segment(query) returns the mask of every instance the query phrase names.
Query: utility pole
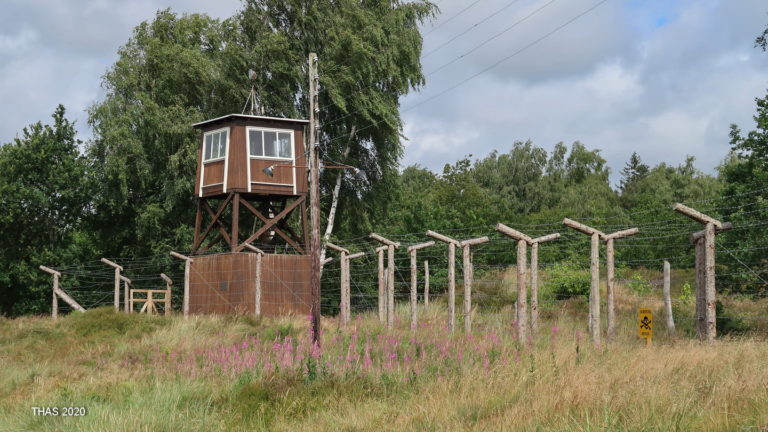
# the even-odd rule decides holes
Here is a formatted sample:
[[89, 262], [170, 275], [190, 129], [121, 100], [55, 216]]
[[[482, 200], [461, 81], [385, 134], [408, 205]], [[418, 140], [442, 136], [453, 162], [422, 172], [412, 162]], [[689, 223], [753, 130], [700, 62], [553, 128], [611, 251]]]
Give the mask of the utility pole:
[[311, 273], [310, 284], [312, 327], [313, 342], [320, 345], [320, 321], [321, 317], [320, 308], [320, 273], [321, 269], [320, 254], [321, 245], [320, 238], [320, 224], [319, 215], [320, 211], [319, 188], [319, 160], [318, 156], [319, 136], [319, 114], [318, 85], [319, 81], [318, 66], [318, 59], [316, 53], [310, 53], [308, 60], [309, 82], [309, 137], [307, 142], [309, 157], [310, 210], [311, 214], [310, 220], [311, 232], [310, 250], [311, 262]]

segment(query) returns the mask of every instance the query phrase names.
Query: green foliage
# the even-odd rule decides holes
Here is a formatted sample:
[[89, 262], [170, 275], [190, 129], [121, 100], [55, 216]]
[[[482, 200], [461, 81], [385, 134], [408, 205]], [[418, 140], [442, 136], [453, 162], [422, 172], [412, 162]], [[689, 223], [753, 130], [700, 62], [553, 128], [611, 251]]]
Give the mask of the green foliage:
[[679, 300], [687, 303], [691, 301], [694, 297], [693, 296], [693, 291], [690, 283], [686, 281], [682, 286], [680, 291]]
[[631, 278], [627, 281], [627, 285], [630, 290], [638, 294], [646, 294], [650, 292], [653, 287], [651, 283], [643, 277], [642, 273], [636, 272], [630, 277]]
[[0, 298], [0, 314], [47, 313], [50, 309], [50, 276], [38, 271], [39, 264], [64, 264], [79, 260], [91, 252], [87, 235], [77, 230], [90, 212], [90, 195], [93, 184], [90, 180], [90, 171], [86, 160], [80, 153], [74, 124], [66, 119], [64, 106], [59, 105], [53, 114], [53, 124], [47, 125], [38, 122], [23, 129], [20, 138], [0, 147], [0, 245], [0, 284], [3, 288], [3, 294]]
[[739, 334], [743, 334], [749, 331], [750, 327], [745, 319], [740, 315], [738, 311], [730, 308], [726, 308], [722, 302], [718, 300], [716, 303], [716, 326], [718, 335]]
[[546, 291], [558, 300], [567, 299], [573, 297], [588, 296], [591, 283], [591, 276], [589, 270], [580, 267], [575, 264], [568, 262], [562, 262], [553, 266], [550, 272], [549, 277], [545, 284]]

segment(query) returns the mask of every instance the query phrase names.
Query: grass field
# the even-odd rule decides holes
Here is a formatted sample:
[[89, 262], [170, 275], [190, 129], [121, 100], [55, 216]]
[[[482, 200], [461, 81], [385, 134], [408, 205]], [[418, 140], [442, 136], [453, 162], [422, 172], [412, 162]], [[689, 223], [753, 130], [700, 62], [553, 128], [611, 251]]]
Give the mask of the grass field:
[[[250, 317], [158, 317], [116, 314], [109, 307], [66, 316], [53, 323], [47, 316], [0, 320], [0, 431], [10, 431], [428, 430], [655, 431], [768, 431], [768, 345], [762, 328], [742, 336], [725, 336], [712, 345], [701, 344], [684, 335], [668, 338], [657, 320], [655, 343], [649, 348], [635, 338], [634, 316], [637, 306], [646, 304], [660, 313], [660, 302], [651, 296], [638, 295], [623, 288], [618, 298], [620, 330], [615, 340], [595, 348], [586, 338], [586, 307], [583, 301], [563, 301], [544, 306], [542, 325], [537, 337], [525, 342], [515, 341], [510, 306], [496, 307], [476, 313], [473, 335], [450, 335], [444, 325], [446, 308], [438, 303], [422, 313], [419, 329], [414, 333], [407, 328], [408, 308], [398, 310], [397, 331], [386, 333], [373, 315], [356, 316], [349, 328], [339, 331], [336, 319], [324, 319], [322, 348], [311, 345], [306, 317], [259, 321]], [[87, 407], [86, 417], [35, 416], [31, 407]], [[765, 315], [765, 305], [751, 303], [751, 314]]]

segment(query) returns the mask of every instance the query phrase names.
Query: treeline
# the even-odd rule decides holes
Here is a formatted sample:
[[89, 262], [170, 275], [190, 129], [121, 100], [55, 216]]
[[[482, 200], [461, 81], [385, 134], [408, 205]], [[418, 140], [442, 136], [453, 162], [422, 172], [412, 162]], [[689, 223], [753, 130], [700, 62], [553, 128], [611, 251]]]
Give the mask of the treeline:
[[[697, 170], [693, 157], [675, 164], [645, 165], [637, 154], [629, 155], [618, 185], [611, 185], [609, 168], [599, 151], [577, 142], [547, 151], [538, 143], [510, 141], [507, 147], [478, 159], [469, 156], [435, 173], [416, 165], [399, 170], [402, 152], [399, 98], [425, 82], [420, 63], [421, 39], [417, 25], [435, 14], [435, 5], [424, 1], [341, 2], [290, 0], [246, 0], [237, 15], [225, 20], [160, 11], [152, 21], [139, 24], [103, 78], [104, 98], [89, 108], [89, 122], [95, 138], [81, 143], [63, 107], [57, 107], [49, 124], [39, 122], [24, 128], [15, 140], [0, 147], [0, 314], [44, 313], [50, 309], [50, 279], [36, 268], [41, 264], [66, 268], [97, 260], [101, 256], [140, 260], [153, 271], [174, 270], [167, 251], [190, 249], [194, 216], [193, 188], [198, 138], [190, 124], [241, 110], [252, 84], [256, 85], [265, 115], [306, 118], [306, 55], [314, 50], [321, 59], [322, 158], [355, 166], [366, 172], [362, 178], [326, 169], [321, 178], [324, 214], [336, 199], [340, 205], [332, 236], [343, 244], [359, 249], [372, 230], [405, 241], [423, 241], [427, 229], [468, 237], [492, 233], [494, 223], [503, 222], [533, 235], [566, 230], [558, 223], [566, 216], [608, 231], [639, 225], [643, 233], [618, 246], [618, 259], [628, 266], [658, 266], [661, 258], [682, 257], [675, 266], [690, 266], [692, 253], [686, 237], [698, 227], [670, 210], [672, 202], [685, 202], [735, 224], [737, 229], [718, 238], [718, 260], [723, 288], [755, 294], [764, 292], [767, 266], [762, 248], [768, 235], [765, 203], [768, 160], [768, 101], [758, 98], [757, 128], [745, 134], [734, 128], [731, 135], [731, 151], [714, 177]], [[570, 232], [568, 240], [543, 251], [542, 262], [583, 261], [586, 238]], [[491, 266], [509, 263], [510, 245], [494, 242], [477, 255], [477, 264]], [[250, 67], [258, 77], [254, 83], [245, 76]]]

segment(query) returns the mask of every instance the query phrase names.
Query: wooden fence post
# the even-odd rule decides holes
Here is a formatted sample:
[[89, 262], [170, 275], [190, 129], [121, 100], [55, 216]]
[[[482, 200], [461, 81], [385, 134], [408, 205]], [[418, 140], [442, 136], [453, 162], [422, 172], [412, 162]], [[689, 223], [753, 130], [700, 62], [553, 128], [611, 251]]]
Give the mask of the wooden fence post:
[[704, 259], [705, 255], [704, 246], [704, 240], [703, 237], [695, 241], [695, 294], [696, 298], [695, 311], [697, 335], [701, 341], [706, 339], [706, 319], [705, 312], [706, 308], [705, 282], [705, 264]]
[[254, 315], [261, 316], [261, 298], [262, 296], [261, 283], [262, 263], [264, 252], [260, 249], [248, 243], [244, 243], [244, 247], [257, 254], [256, 255], [255, 295], [254, 304]]
[[531, 282], [530, 290], [531, 302], [530, 306], [531, 314], [531, 331], [534, 336], [538, 331], [538, 281], [538, 254], [539, 244], [555, 240], [561, 237], [559, 233], [554, 233], [547, 235], [532, 239], [530, 265], [530, 284]]
[[346, 298], [347, 293], [346, 284], [348, 280], [347, 271], [348, 273], [348, 262], [346, 258], [349, 253], [349, 250], [329, 242], [325, 242], [325, 247], [338, 251], [340, 254], [340, 305], [339, 316], [341, 325], [346, 325], [350, 318], [346, 316], [348, 299]]
[[345, 271], [345, 278], [344, 287], [345, 291], [344, 316], [345, 320], [344, 324], [346, 325], [351, 319], [351, 270], [350, 261], [356, 258], [364, 256], [366, 254], [363, 252], [359, 252], [354, 254], [348, 255], [344, 255], [343, 259], [346, 260]]
[[663, 294], [665, 306], [665, 314], [667, 331], [670, 336], [675, 336], [675, 326], [673, 317], [671, 297], [671, 278], [670, 263], [666, 259], [663, 263]]
[[175, 252], [171, 250], [170, 255], [174, 257], [185, 261], [184, 289], [183, 300], [183, 304], [182, 308], [184, 317], [188, 319], [189, 309], [189, 299], [190, 281], [190, 277], [191, 265], [194, 261], [193, 259]]
[[428, 308], [429, 304], [429, 276], [430, 278], [429, 271], [429, 262], [428, 260], [424, 260], [424, 275], [425, 273], [424, 280], [424, 305], [425, 309]]
[[101, 262], [113, 267], [115, 272], [114, 287], [114, 307], [116, 312], [120, 311], [119, 310], [120, 298], [120, 280], [122, 270], [123, 272], [123, 267], [105, 258], [101, 258]]
[[124, 310], [126, 313], [130, 313], [134, 312], [130, 309], [129, 310], [130, 303], [129, 298], [130, 290], [130, 286], [133, 282], [128, 278], [124, 276], [120, 276], [120, 279], [123, 281], [124, 285]]
[[526, 235], [499, 222], [495, 228], [499, 232], [517, 241], [517, 300], [515, 304], [515, 314], [514, 321], [516, 325], [518, 339], [522, 344], [527, 340], [528, 336], [527, 328], [528, 324], [527, 311], [526, 267], [527, 257], [527, 244], [532, 244], [533, 239]]
[[592, 342], [596, 345], [600, 344], [601, 340], [600, 298], [599, 281], [599, 239], [607, 240], [607, 236], [599, 230], [566, 218], [562, 221], [564, 225], [591, 236], [591, 249], [590, 258], [591, 282], [589, 300], [590, 309], [589, 326]]
[[[679, 203], [672, 208], [676, 211], [696, 221], [705, 225], [705, 230], [692, 234], [691, 241], [695, 244], [703, 236], [703, 245], [698, 247], [703, 248], [703, 263], [698, 263], [701, 270], [703, 266], [703, 285], [703, 291], [704, 299], [703, 301], [705, 322], [703, 328], [703, 334], [699, 337], [709, 342], [713, 342], [716, 336], [716, 295], [715, 272], [715, 235], [733, 228], [732, 224], [728, 223], [723, 223], [694, 209]], [[697, 298], [697, 306], [699, 301]]]
[[387, 289], [387, 327], [390, 331], [394, 325], [394, 286], [395, 264], [394, 260], [395, 248], [400, 248], [400, 243], [391, 241], [375, 233], [371, 233], [369, 237], [387, 246], [388, 258]]
[[456, 240], [433, 231], [429, 230], [426, 235], [448, 244], [448, 316], [449, 314], [448, 321], [450, 332], [453, 333], [455, 329], [455, 254], [456, 248], [460, 243]]
[[467, 334], [471, 332], [472, 289], [473, 279], [473, 268], [471, 250], [470, 251], [471, 246], [488, 242], [489, 238], [485, 236], [477, 238], [465, 240], [460, 243], [463, 253], [463, 267], [464, 289], [464, 329]]
[[[166, 291], [164, 311], [164, 315], [169, 315], [172, 308], [172, 288], [173, 282], [168, 276], [161, 272], [160, 276], [166, 283]], [[133, 307], [131, 304], [131, 308]]]
[[623, 238], [637, 234], [639, 232], [638, 228], [631, 228], [606, 235], [606, 254], [607, 258], [606, 262], [607, 276], [607, 314], [608, 322], [607, 337], [609, 341], [614, 337], [616, 324], [615, 307], [615, 276], [614, 243], [615, 239]]
[[52, 275], [53, 277], [52, 302], [52, 318], [57, 320], [58, 314], [58, 303], [57, 292], [59, 289], [59, 280], [61, 276], [61, 273], [57, 271], [41, 265], [39, 268], [41, 270]]
[[384, 254], [387, 250], [388, 246], [384, 245], [375, 249], [378, 256], [378, 310], [379, 320], [382, 325], [386, 322], [386, 312], [387, 308], [386, 303], [386, 289], [387, 285], [384, 261]]
[[411, 279], [410, 296], [411, 328], [414, 331], [417, 327], [417, 288], [418, 280], [417, 273], [418, 275], [417, 266], [417, 251], [434, 245], [435, 241], [430, 241], [428, 242], [422, 243], [410, 246], [406, 249], [410, 257], [410, 275]]
[[52, 318], [57, 318], [58, 314], [58, 301], [57, 296], [61, 298], [66, 303], [70, 305], [74, 309], [81, 312], [85, 312], [85, 309], [80, 305], [59, 287], [59, 280], [62, 276], [60, 272], [41, 265], [39, 269], [52, 275], [54, 279], [53, 282], [52, 313]]

